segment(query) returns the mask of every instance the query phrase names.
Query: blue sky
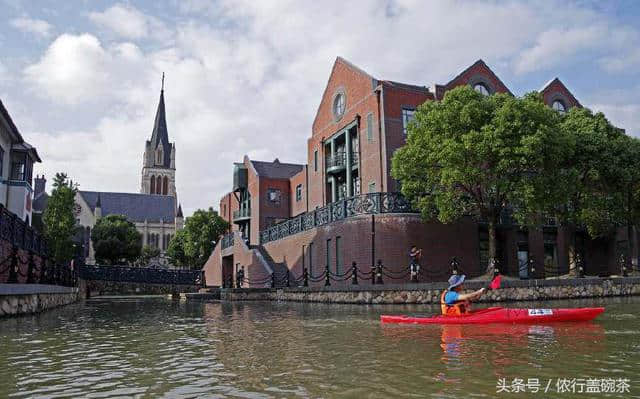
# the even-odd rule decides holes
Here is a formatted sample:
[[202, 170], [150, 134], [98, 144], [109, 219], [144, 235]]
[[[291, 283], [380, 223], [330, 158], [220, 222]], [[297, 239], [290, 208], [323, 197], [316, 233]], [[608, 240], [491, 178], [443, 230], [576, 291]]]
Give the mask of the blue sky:
[[517, 96], [538, 88], [557, 75], [586, 107], [603, 111], [615, 124], [640, 137], [640, 1], [439, 1], [403, 0], [371, 1], [307, 1], [191, 0], [114, 2], [110, 1], [32, 1], [0, 0], [0, 96], [25, 138], [37, 147], [44, 161], [35, 171], [50, 177], [58, 171], [65, 171], [86, 190], [138, 192], [144, 142], [150, 135], [158, 99], [161, 73], [166, 72], [166, 103], [170, 139], [176, 142], [177, 190], [187, 214], [200, 207], [217, 206], [220, 196], [230, 188], [232, 164], [246, 154], [255, 159], [305, 162], [312, 121], [336, 55], [344, 57], [378, 78], [431, 86], [444, 83], [478, 59], [484, 59]]

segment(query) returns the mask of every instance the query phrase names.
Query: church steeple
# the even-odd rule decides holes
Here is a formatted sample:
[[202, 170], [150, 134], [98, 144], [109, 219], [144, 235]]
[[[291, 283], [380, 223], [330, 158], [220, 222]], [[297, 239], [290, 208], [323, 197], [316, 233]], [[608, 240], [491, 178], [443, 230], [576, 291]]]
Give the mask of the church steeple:
[[162, 82], [160, 98], [155, 118], [154, 125], [150, 142], [152, 150], [156, 151], [160, 148], [162, 159], [161, 166], [167, 167], [171, 167], [171, 146], [169, 142], [166, 118], [164, 96], [164, 72], [162, 78]]
[[163, 72], [161, 90], [152, 133], [150, 140], [145, 140], [145, 150], [143, 158], [143, 162], [141, 186], [141, 193], [176, 196], [175, 183], [175, 153], [176, 149], [174, 143], [169, 142], [165, 108], [164, 93], [164, 74]]

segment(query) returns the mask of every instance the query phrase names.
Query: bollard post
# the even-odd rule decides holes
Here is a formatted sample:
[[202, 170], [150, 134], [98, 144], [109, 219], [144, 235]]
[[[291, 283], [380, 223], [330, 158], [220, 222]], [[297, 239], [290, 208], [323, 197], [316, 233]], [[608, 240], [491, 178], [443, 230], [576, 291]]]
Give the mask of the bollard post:
[[352, 262], [352, 285], [358, 285], [357, 266], [356, 261]]
[[379, 259], [377, 264], [376, 271], [376, 284], [383, 284], [382, 275], [382, 268], [383, 268], [381, 260]]
[[308, 271], [306, 267], [304, 268], [303, 269], [303, 285], [304, 287], [308, 287]]
[[330, 275], [329, 266], [327, 263], [325, 270], [325, 287], [331, 285], [330, 280]]
[[272, 272], [271, 275], [271, 288], [275, 288], [276, 285], [275, 272]]
[[371, 284], [374, 285], [376, 284], [376, 278], [375, 267], [372, 267], [370, 271], [371, 277]]

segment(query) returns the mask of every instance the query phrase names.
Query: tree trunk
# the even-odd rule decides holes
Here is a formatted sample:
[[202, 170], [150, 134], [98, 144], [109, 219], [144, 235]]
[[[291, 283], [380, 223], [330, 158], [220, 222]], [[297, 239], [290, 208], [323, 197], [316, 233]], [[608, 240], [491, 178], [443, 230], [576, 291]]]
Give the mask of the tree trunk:
[[497, 250], [496, 239], [496, 233], [497, 217], [491, 216], [488, 222], [488, 227], [489, 249], [488, 264], [486, 272], [488, 274], [493, 274], [496, 261], [496, 254]]

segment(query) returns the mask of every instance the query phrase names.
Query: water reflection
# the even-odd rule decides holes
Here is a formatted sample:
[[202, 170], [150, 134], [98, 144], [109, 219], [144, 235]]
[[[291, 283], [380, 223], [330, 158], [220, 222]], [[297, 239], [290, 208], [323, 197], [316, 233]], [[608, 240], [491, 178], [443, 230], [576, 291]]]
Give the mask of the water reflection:
[[[517, 325], [449, 326], [380, 325], [379, 314], [437, 311], [428, 307], [411, 307], [268, 303], [189, 303], [147, 299], [95, 301], [71, 306], [32, 317], [0, 320], [0, 367], [5, 374], [0, 380], [0, 397], [238, 397], [261, 398], [296, 397], [381, 397], [424, 396], [447, 397], [494, 396], [497, 378], [544, 378], [596, 376], [640, 380], [640, 318], [640, 299], [609, 304], [606, 313], [594, 323], [559, 323], [539, 326]], [[590, 306], [564, 302], [557, 307]]]

